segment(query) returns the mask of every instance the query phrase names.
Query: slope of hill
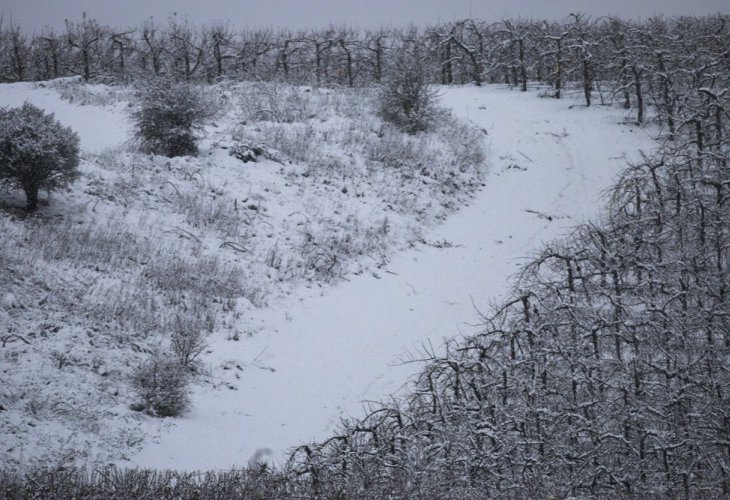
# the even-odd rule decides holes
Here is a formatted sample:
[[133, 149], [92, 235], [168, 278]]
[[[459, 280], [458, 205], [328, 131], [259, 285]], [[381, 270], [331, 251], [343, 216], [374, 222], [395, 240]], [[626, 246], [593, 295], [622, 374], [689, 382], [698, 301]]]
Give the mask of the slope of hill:
[[167, 158], [138, 153], [129, 136], [128, 113], [134, 106], [130, 89], [82, 84], [74, 78], [39, 84], [2, 85], [1, 105], [19, 105], [26, 99], [54, 113], [60, 121], [80, 132], [83, 158], [81, 178], [68, 191], [52, 193], [38, 215], [25, 215], [19, 193], [5, 188], [0, 194], [0, 281], [3, 384], [0, 390], [0, 456], [5, 465], [92, 464], [125, 457], [146, 438], [150, 417], [130, 410], [137, 397], [128, 384], [135, 368], [158, 352], [172, 351], [171, 338], [198, 338], [211, 346], [195, 365], [196, 391], [216, 393], [232, 384], [218, 374], [231, 366], [210, 353], [244, 343], [260, 329], [259, 311], [291, 294], [304, 295], [355, 274], [382, 267], [395, 251], [420, 239], [425, 230], [467, 202], [483, 177], [481, 133], [444, 114], [433, 132], [411, 136], [383, 123], [376, 115], [372, 91], [299, 88], [272, 84], [221, 84], [209, 90], [219, 98], [223, 112], [206, 130], [198, 157]]
[[418, 368], [404, 360], [421, 357], [422, 349], [440, 348], [444, 338], [472, 334], [479, 319], [474, 308], [485, 309], [507, 291], [510, 276], [541, 244], [565, 233], [566, 229], [597, 213], [604, 192], [624, 167], [627, 158], [636, 158], [640, 149], [653, 147], [650, 130], [623, 124], [623, 112], [608, 108], [572, 108], [572, 102], [537, 99], [532, 92], [525, 94], [496, 87], [443, 88], [443, 102], [458, 116], [487, 131], [490, 172], [483, 188], [471, 203], [437, 227], [425, 233], [420, 244], [396, 256], [385, 268], [365, 273], [324, 292], [305, 290], [252, 315], [260, 332], [246, 341], [234, 345], [220, 338], [212, 344], [214, 366], [229, 367], [214, 374], [222, 382], [218, 391], [196, 390], [194, 410], [172, 426], [161, 424], [159, 442], [148, 441], [140, 454], [131, 457], [131, 464], [147, 467], [195, 470], [222, 469], [242, 463], [268, 449], [266, 457], [277, 463], [286, 458], [286, 451], [305, 440], [324, 438], [341, 419], [360, 413], [364, 402], [381, 399], [397, 391]]

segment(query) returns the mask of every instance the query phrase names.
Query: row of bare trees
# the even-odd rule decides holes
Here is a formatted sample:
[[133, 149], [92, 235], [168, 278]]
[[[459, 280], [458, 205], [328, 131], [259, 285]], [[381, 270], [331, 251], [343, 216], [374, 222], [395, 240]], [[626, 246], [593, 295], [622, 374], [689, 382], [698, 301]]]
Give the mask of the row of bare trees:
[[[389, 28], [365, 31], [341, 27], [297, 32], [270, 29], [239, 31], [221, 23], [198, 28], [174, 16], [163, 25], [150, 18], [134, 29], [114, 30], [85, 17], [79, 22], [67, 21], [64, 33], [49, 31], [33, 36], [26, 35], [19, 26], [0, 20], [0, 81], [42, 80], [77, 74], [86, 80], [125, 82], [142, 77], [166, 75], [186, 80], [211, 82], [221, 78], [285, 81], [298, 84], [359, 86], [380, 83], [395, 66], [405, 47], [417, 47], [430, 81], [445, 84], [505, 83], [525, 91], [530, 81], [542, 84], [549, 95], [560, 99], [567, 91], [580, 93], [589, 107], [597, 97], [603, 103], [619, 102], [626, 108], [635, 109], [638, 124], [655, 118], [667, 126], [671, 137], [697, 105], [686, 100], [691, 88], [707, 90], [700, 98], [710, 102], [722, 97], [715, 90], [726, 88], [730, 73], [730, 16], [667, 18], [657, 17], [641, 22], [609, 18], [596, 20], [574, 13], [560, 22], [509, 20], [492, 23], [470, 19], [442, 24], [421, 30]], [[711, 107], [700, 108], [715, 114]]]
[[77, 74], [88, 80], [123, 82], [144, 76], [167, 74], [186, 80], [211, 81], [224, 77], [252, 80], [279, 80], [302, 84], [355, 86], [379, 83], [404, 45], [418, 44], [433, 81], [445, 84], [499, 82], [526, 89], [529, 80], [550, 86], [552, 96], [559, 98], [568, 90], [578, 89], [589, 106], [596, 95], [603, 101], [620, 98], [626, 107], [637, 108], [637, 122], [646, 120], [646, 107], [654, 104], [671, 124], [681, 91], [704, 80], [727, 77], [730, 40], [730, 16], [719, 15], [710, 17], [654, 18], [640, 22], [609, 18], [593, 20], [582, 14], [572, 14], [560, 22], [505, 20], [493, 24], [473, 19], [444, 23], [420, 30], [395, 28], [363, 30], [341, 27], [295, 32], [286, 30], [260, 29], [238, 31], [223, 22], [200, 27], [174, 15], [164, 24], [150, 18], [130, 29], [112, 29], [84, 16], [80, 22], [67, 22], [63, 32], [48, 30], [30, 37], [20, 26], [0, 19], [0, 81], [42, 80]]
[[237, 31], [222, 22], [199, 28], [175, 16], [163, 24], [149, 18], [135, 28], [115, 30], [85, 17], [78, 23], [67, 21], [64, 32], [48, 30], [39, 35], [29, 36], [18, 25], [0, 21], [0, 81], [46, 80], [65, 76], [80, 75], [86, 80], [99, 80], [107, 82], [125, 82], [139, 77], [169, 75], [185, 80], [210, 81], [224, 77], [252, 80], [281, 80], [295, 83], [330, 84], [354, 86], [381, 81], [387, 52], [405, 33], [385, 29], [364, 32], [347, 28], [330, 28], [318, 31], [296, 32], [268, 29]]
[[[632, 24], [611, 22], [600, 27], [617, 40], [600, 48], [623, 56], [616, 67], [599, 66], [626, 79], [609, 90], [620, 96], [628, 89], [632, 100], [645, 90], [666, 130], [658, 150], [625, 170], [614, 188], [603, 219], [577, 228], [567, 239], [549, 244], [521, 272], [508, 299], [483, 316], [483, 333], [448, 345], [442, 354], [431, 353], [407, 397], [373, 406], [365, 418], [343, 421], [336, 435], [320, 444], [299, 447], [292, 456], [291, 471], [307, 479], [314, 493], [329, 496], [387, 496], [455, 498], [644, 497], [720, 498], [730, 496], [730, 126], [728, 46], [715, 45], [714, 38], [726, 28], [715, 19], [681, 21], [694, 30], [683, 39], [654, 25], [651, 38]], [[571, 77], [582, 92], [584, 82], [581, 63]], [[557, 50], [574, 50], [556, 34], [552, 46]], [[515, 74], [510, 67], [506, 77], [523, 78], [519, 64]], [[600, 74], [594, 59], [586, 58], [594, 75]], [[520, 34], [515, 39], [518, 65]]]

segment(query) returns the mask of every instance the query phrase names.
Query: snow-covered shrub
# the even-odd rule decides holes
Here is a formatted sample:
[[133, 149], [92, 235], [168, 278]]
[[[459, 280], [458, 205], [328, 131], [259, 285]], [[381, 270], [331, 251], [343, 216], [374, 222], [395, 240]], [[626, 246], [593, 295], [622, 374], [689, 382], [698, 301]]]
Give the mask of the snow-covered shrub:
[[397, 125], [410, 133], [428, 130], [432, 125], [438, 113], [438, 92], [428, 85], [429, 80], [423, 60], [417, 51], [413, 52], [403, 50], [396, 59], [387, 79], [385, 80], [379, 96], [381, 114], [384, 119]]
[[208, 120], [216, 114], [218, 106], [216, 100], [205, 94], [202, 89], [194, 85], [165, 78], [155, 78], [140, 85], [137, 92], [139, 106], [132, 116], [136, 129], [136, 136], [145, 151], [170, 157], [190, 155], [197, 153], [196, 135]]
[[34, 211], [38, 204], [38, 194], [40, 189], [50, 191], [67, 185], [77, 177], [79, 161], [79, 138], [75, 132], [59, 123], [52, 114], [47, 114], [39, 108], [27, 102], [21, 108], [0, 109], [0, 182], [18, 187], [24, 191], [27, 199], [27, 211]]
[[311, 97], [312, 90], [308, 88], [299, 88], [277, 83], [255, 84], [245, 83], [237, 89], [240, 109], [243, 119], [247, 122], [269, 121], [280, 123], [299, 123], [304, 122], [315, 117], [318, 111], [317, 104]]
[[260, 144], [247, 142], [235, 145], [229, 152], [229, 155], [242, 161], [243, 163], [256, 162], [266, 159], [282, 164], [286, 163], [286, 159], [281, 156], [278, 152], [268, 147], [264, 144]]
[[129, 100], [131, 90], [129, 86], [92, 84], [85, 82], [81, 76], [73, 76], [75, 77], [61, 78], [45, 82], [41, 82], [34, 84], [38, 87], [43, 88], [49, 88], [55, 90], [62, 99], [74, 104], [82, 106], [106, 106], [115, 104], [121, 101]]
[[178, 416], [186, 410], [189, 404], [188, 387], [188, 373], [184, 366], [176, 358], [158, 353], [154, 353], [149, 360], [138, 367], [133, 374], [132, 385], [141, 401], [132, 408], [161, 417], [171, 417]]
[[193, 370], [197, 369], [196, 362], [207, 346], [202, 330], [205, 328], [204, 321], [198, 321], [197, 318], [191, 319], [179, 316], [175, 318], [174, 326], [174, 330], [170, 341], [172, 350], [179, 363], [184, 367]]

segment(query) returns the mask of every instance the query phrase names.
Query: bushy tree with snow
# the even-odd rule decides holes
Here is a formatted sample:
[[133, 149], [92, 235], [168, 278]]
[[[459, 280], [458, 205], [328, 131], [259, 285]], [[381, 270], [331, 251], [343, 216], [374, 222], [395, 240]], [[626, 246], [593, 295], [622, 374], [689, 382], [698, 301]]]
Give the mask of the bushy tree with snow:
[[140, 401], [132, 408], [160, 417], [173, 417], [178, 416], [186, 410], [189, 404], [188, 387], [189, 376], [185, 366], [172, 356], [155, 353], [151, 358], [137, 368], [132, 376], [132, 385]]
[[417, 50], [410, 50], [404, 48], [395, 61], [388, 76], [385, 80], [380, 93], [380, 113], [384, 119], [397, 125], [410, 133], [427, 130], [433, 122], [437, 114], [437, 107], [438, 95], [437, 91], [430, 87], [425, 62]]
[[196, 137], [206, 122], [216, 114], [217, 107], [215, 101], [207, 97], [199, 87], [185, 82], [179, 82], [166, 78], [155, 78], [140, 85], [137, 94], [140, 107], [132, 114], [136, 129], [136, 136], [140, 141], [143, 149], [149, 152], [170, 157], [189, 155], [197, 152]]
[[44, 189], [50, 191], [66, 185], [75, 179], [78, 173], [79, 157], [79, 138], [75, 132], [59, 123], [52, 114], [48, 114], [38, 107], [26, 102], [21, 108], [0, 109], [0, 183], [16, 186], [24, 190], [27, 200], [27, 211], [37, 210], [39, 190]]

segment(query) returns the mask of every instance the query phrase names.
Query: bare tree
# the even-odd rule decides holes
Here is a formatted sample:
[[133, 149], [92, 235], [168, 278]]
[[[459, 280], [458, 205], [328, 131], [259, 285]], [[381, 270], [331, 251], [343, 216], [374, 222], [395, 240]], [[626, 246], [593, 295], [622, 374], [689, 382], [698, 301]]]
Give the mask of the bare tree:
[[518, 21], [503, 20], [500, 24], [496, 31], [497, 35], [501, 35], [506, 39], [504, 43], [508, 46], [509, 60], [507, 63], [514, 75], [513, 80], [519, 83], [522, 91], [527, 91], [528, 71], [527, 53], [530, 49], [529, 44], [531, 43], [532, 35], [530, 27], [526, 22]]
[[166, 52], [166, 38], [152, 18], [143, 22], [141, 31], [142, 45], [140, 52], [140, 65], [143, 71], [147, 71], [151, 63], [152, 75], [157, 76], [163, 74], [163, 58]]
[[262, 30], [248, 31], [241, 33], [236, 53], [236, 63], [239, 74], [242, 78], [255, 80], [264, 79], [270, 79], [274, 77], [275, 71], [270, 68], [267, 70], [261, 67], [266, 65], [267, 59], [274, 51], [274, 37], [270, 30]]
[[27, 39], [17, 24], [10, 22], [7, 31], [3, 32], [2, 27], [2, 19], [0, 19], [0, 34], [4, 40], [6, 55], [6, 64], [8, 68], [7, 73], [10, 80], [15, 81], [22, 81], [26, 79], [29, 62], [29, 44]]
[[368, 54], [365, 58], [366, 63], [372, 68], [372, 80], [376, 83], [380, 83], [383, 77], [385, 62], [387, 56], [386, 52], [387, 48], [387, 42], [390, 35], [387, 30], [381, 28], [374, 31], [367, 31], [361, 46]]
[[39, 36], [35, 43], [36, 49], [39, 53], [38, 57], [38, 61], [41, 66], [37, 71], [41, 78], [50, 79], [54, 79], [66, 74], [66, 68], [68, 64], [68, 57], [65, 43], [63, 39], [50, 30]]
[[227, 61], [234, 59], [235, 57], [232, 51], [234, 44], [232, 37], [232, 33], [229, 27], [220, 23], [217, 23], [208, 28], [208, 33], [207, 37], [210, 41], [210, 45], [211, 56], [214, 66], [214, 75], [218, 78], [222, 77], [226, 72]]
[[346, 78], [346, 82], [349, 87], [353, 87], [355, 82], [356, 64], [357, 63], [355, 51], [357, 47], [357, 42], [355, 41], [357, 34], [352, 30], [343, 28], [341, 29], [338, 37], [337, 44], [343, 54], [342, 61], [343, 70], [341, 70], [342, 75]]
[[175, 15], [169, 21], [168, 31], [169, 43], [169, 51], [171, 58], [171, 69], [182, 79], [186, 81], [190, 81], [202, 66], [206, 52], [207, 38], [205, 32], [199, 33], [187, 22], [187, 20], [180, 22]]
[[95, 74], [95, 54], [99, 43], [103, 35], [103, 30], [95, 20], [88, 19], [85, 12], [80, 23], [76, 23], [66, 20], [66, 39], [68, 46], [75, 50], [76, 54], [76, 60], [74, 63], [76, 73], [81, 75], [86, 82]]
[[594, 84], [594, 75], [593, 52], [595, 46], [597, 42], [592, 35], [592, 25], [587, 16], [580, 13], [570, 15], [574, 21], [570, 29], [570, 36], [569, 49], [575, 59], [576, 71], [579, 75], [586, 106], [590, 106]]
[[129, 71], [128, 64], [129, 58], [133, 56], [136, 50], [135, 41], [131, 35], [137, 30], [131, 29], [119, 32], [112, 32], [109, 39], [111, 44], [111, 54], [109, 55], [110, 63], [110, 72], [123, 81], [127, 81]]
[[560, 99], [562, 95], [562, 91], [566, 77], [565, 73], [566, 63], [566, 40], [569, 34], [563, 25], [554, 23], [550, 24], [545, 22], [538, 29], [539, 36], [546, 42], [539, 54], [540, 61], [547, 65], [549, 69], [546, 76], [547, 80], [552, 83], [555, 98]]
[[[482, 60], [484, 52], [483, 37], [482, 31], [475, 21], [468, 19], [456, 23], [447, 31], [442, 34], [442, 44], [454, 45], [462, 54], [466, 56], [470, 64], [470, 76], [475, 85], [479, 86], [483, 83], [482, 72]], [[449, 59], [448, 62], [453, 62], [453, 59]]]

